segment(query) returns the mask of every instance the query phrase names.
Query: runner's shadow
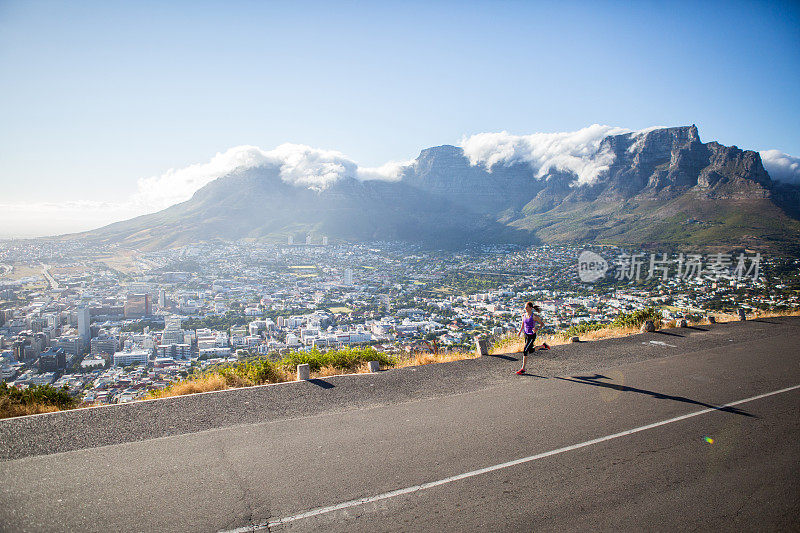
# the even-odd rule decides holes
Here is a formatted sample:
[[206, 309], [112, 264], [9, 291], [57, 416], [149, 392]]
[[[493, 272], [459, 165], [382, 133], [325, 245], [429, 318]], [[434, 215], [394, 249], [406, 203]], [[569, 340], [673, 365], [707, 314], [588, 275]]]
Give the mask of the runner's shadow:
[[720, 411], [727, 412], [744, 416], [757, 418], [757, 417], [743, 410], [732, 407], [720, 407], [684, 397], [665, 394], [638, 388], [599, 381], [605, 379], [612, 379], [605, 376], [598, 374], [591, 376], [572, 376], [571, 378], [557, 377], [555, 378], [567, 381], [606, 388], [626, 392], [634, 392], [651, 396], [657, 399], [663, 399], [676, 401], [706, 407]]
[[707, 329], [699, 328], [701, 327], [691, 326], [687, 326], [686, 329], [690, 329], [700, 331], [708, 331]]
[[510, 361], [516, 361], [520, 360], [518, 358], [507, 355], [501, 354], [488, 354], [482, 357], [493, 357], [502, 359]]

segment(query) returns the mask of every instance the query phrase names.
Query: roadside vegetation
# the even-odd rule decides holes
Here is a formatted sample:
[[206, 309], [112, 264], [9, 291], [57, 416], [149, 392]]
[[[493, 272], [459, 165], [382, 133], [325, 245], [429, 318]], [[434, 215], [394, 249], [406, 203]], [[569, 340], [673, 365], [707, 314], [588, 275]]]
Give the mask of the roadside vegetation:
[[308, 364], [313, 377], [322, 377], [340, 374], [366, 372], [368, 361], [379, 361], [382, 368], [390, 368], [397, 365], [398, 359], [369, 346], [322, 351], [316, 348], [309, 351], [291, 351], [278, 361], [273, 361], [266, 357], [255, 357], [234, 363], [226, 363], [210, 367], [191, 375], [186, 379], [173, 384], [164, 389], [150, 392], [149, 397], [158, 398], [233, 388], [291, 381], [295, 379], [297, 366], [303, 364]]
[[440, 351], [434, 352], [418, 351], [405, 355], [397, 356], [378, 351], [372, 347], [355, 347], [325, 351], [314, 349], [308, 352], [300, 351], [290, 352], [278, 361], [272, 361], [263, 356], [237, 362], [217, 365], [192, 374], [186, 379], [175, 383], [164, 389], [150, 392], [148, 398], [160, 398], [258, 385], [295, 381], [297, 366], [301, 364], [309, 364], [312, 379], [344, 374], [368, 373], [368, 361], [379, 361], [381, 369], [400, 368], [477, 358], [475, 351]]
[[80, 403], [76, 399], [70, 396], [67, 388], [56, 388], [49, 385], [42, 385], [32, 386], [25, 389], [18, 389], [12, 386], [8, 386], [5, 382], [0, 382], [0, 418], [5, 418], [50, 412], [75, 408]]

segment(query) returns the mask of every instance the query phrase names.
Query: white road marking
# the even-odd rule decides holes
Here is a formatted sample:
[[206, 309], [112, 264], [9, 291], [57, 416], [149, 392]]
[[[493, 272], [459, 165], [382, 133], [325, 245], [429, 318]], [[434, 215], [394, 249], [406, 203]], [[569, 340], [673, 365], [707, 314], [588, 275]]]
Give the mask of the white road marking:
[[292, 522], [348, 508], [366, 504], [428, 489], [456, 481], [472, 477], [582, 448], [621, 437], [626, 436], [712, 412], [798, 389], [800, 384], [793, 386], [724, 404], [715, 408], [708, 408], [616, 433], [568, 446], [456, 475], [438, 480], [358, 499], [346, 501], [338, 504], [309, 510], [301, 513], [260, 524], [219, 532], [222, 533], [248, 533], [267, 529]]
[[[672, 345], [664, 342], [662, 341], [650, 340], [649, 343], [650, 344], [668, 347], [676, 347], [676, 345]], [[642, 342], [642, 344], [649, 344], [646, 342]]]

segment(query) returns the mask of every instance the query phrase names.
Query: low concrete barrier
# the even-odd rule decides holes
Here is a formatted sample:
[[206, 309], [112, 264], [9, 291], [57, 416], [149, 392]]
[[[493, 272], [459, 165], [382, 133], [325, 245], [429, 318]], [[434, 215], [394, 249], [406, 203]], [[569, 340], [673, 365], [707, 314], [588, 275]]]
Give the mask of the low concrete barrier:
[[740, 308], [739, 310], [738, 308], [738, 316], [740, 321], [746, 321], [746, 315], [745, 310]]
[[380, 365], [379, 361], [369, 361], [368, 364], [368, 369], [370, 373], [375, 373], [379, 371], [380, 369]]
[[310, 380], [310, 368], [309, 364], [301, 364], [297, 366], [297, 380]]
[[581, 342], [579, 336], [574, 336], [570, 338], [570, 342], [575, 343]]
[[654, 332], [656, 329], [653, 321], [651, 320], [647, 320], [642, 324], [641, 328], [641, 332]]
[[707, 319], [710, 324], [715, 324], [716, 322], [715, 316], [708, 316]]
[[679, 327], [683, 328], [687, 328], [688, 327], [688, 323], [686, 319], [681, 319], [679, 323]]
[[476, 339], [476, 355], [481, 356], [488, 355], [488, 344], [487, 340], [483, 339]]

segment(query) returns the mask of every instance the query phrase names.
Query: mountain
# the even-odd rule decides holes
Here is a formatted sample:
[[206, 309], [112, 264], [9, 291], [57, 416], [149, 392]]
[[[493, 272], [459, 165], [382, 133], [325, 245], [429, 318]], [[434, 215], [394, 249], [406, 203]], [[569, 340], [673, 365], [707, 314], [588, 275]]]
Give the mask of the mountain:
[[164, 210], [78, 235], [83, 238], [145, 249], [169, 247], [197, 241], [246, 238], [285, 241], [286, 236], [327, 235], [332, 241], [408, 240], [438, 247], [460, 246], [470, 243], [578, 243], [591, 242], [659, 248], [685, 247], [726, 250], [742, 248], [796, 252], [800, 246], [800, 188], [771, 180], [757, 152], [701, 141], [695, 125], [604, 136], [595, 150], [583, 150], [544, 165], [527, 156], [496, 158], [490, 166], [459, 147], [446, 145], [424, 149], [413, 163], [403, 169], [397, 180], [360, 180], [346, 174], [325, 187], [309, 188], [286, 182], [278, 165], [265, 165], [239, 169], [217, 179], [197, 191], [191, 199]]
[[457, 247], [473, 242], [530, 242], [530, 232], [506, 226], [487, 216], [468, 216], [461, 207], [444, 199], [440, 199], [405, 183], [376, 180], [363, 181], [344, 177], [322, 191], [291, 185], [281, 179], [278, 169], [270, 167], [257, 167], [231, 173], [215, 180], [196, 192], [191, 199], [158, 212], [117, 223], [79, 235], [94, 241], [118, 243], [143, 250], [173, 247], [195, 242], [212, 240], [265, 239], [286, 242], [287, 236], [292, 235], [304, 242], [306, 235], [356, 242], [384, 240], [399, 240], [437, 243], [443, 247]]

